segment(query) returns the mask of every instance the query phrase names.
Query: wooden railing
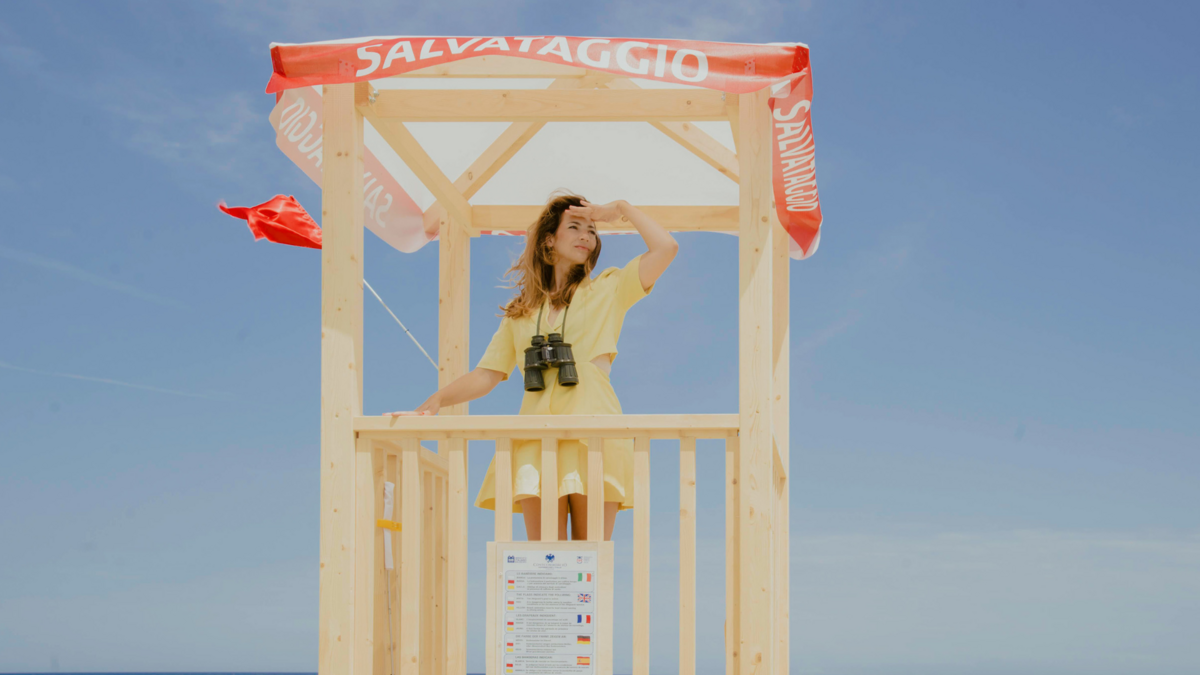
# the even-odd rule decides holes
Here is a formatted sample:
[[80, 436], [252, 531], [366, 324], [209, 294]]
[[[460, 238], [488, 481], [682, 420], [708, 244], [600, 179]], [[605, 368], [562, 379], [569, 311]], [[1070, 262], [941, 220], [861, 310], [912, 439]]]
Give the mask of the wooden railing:
[[[633, 481], [633, 675], [649, 674], [650, 598], [650, 439], [678, 439], [680, 452], [679, 615], [680, 675], [695, 674], [696, 578], [696, 440], [725, 439], [727, 520], [737, 521], [736, 481], [738, 414], [714, 415], [622, 415], [355, 417], [358, 456], [373, 468], [359, 471], [360, 514], [355, 518], [363, 533], [381, 515], [383, 472], [400, 468], [397, 501], [403, 529], [399, 558], [399, 583], [392, 585], [393, 630], [398, 626], [399, 648], [394, 658], [398, 675], [453, 675], [466, 672], [466, 511], [468, 507], [466, 441], [495, 441], [495, 541], [512, 541], [512, 444], [514, 439], [541, 439], [543, 477], [557, 477], [557, 449], [559, 440], [588, 440], [587, 532], [591, 540], [602, 540], [604, 528], [602, 439], [632, 439], [634, 444]], [[372, 659], [373, 668], [354, 671], [382, 675], [392, 672], [383, 631], [388, 629], [386, 610], [360, 608], [361, 617], [374, 616], [374, 634], [363, 635], [356, 655]], [[558, 540], [558, 480], [542, 480], [542, 541]], [[359, 578], [383, 583], [382, 535], [375, 537], [378, 550], [361, 551], [357, 557]], [[727, 527], [727, 607], [736, 605], [732, 569], [735, 527]], [[387, 601], [383, 590], [376, 588], [372, 594], [360, 590], [360, 601], [369, 607]], [[436, 455], [420, 447], [421, 441], [440, 441], [442, 451]], [[431, 576], [427, 569], [431, 561], [436, 571]], [[430, 526], [440, 534], [428, 536]], [[426, 616], [433, 626], [426, 630]], [[418, 596], [422, 603], [408, 602]]]
[[[372, 583], [356, 583], [355, 624], [374, 627], [361, 636], [355, 650], [355, 662], [372, 663], [373, 668], [354, 668], [355, 673], [410, 673], [426, 675], [445, 674], [448, 562], [447, 547], [448, 466], [446, 458], [420, 446], [415, 436], [394, 439], [359, 436], [356, 445], [356, 539], [367, 544], [355, 546], [355, 576]], [[403, 528], [391, 535], [394, 570], [385, 569], [384, 529], [378, 523], [384, 516], [384, 482], [395, 485], [392, 520], [401, 524]], [[417, 661], [404, 668], [404, 659], [420, 654], [424, 659], [416, 670]]]

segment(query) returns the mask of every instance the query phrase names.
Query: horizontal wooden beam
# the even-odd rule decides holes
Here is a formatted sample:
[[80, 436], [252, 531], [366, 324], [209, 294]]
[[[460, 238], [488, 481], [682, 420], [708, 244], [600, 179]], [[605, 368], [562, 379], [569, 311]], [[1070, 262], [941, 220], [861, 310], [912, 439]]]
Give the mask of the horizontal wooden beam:
[[[637, 206], [644, 212], [669, 231], [698, 231], [737, 232], [739, 206]], [[545, 205], [482, 205], [472, 207], [472, 226], [476, 232], [491, 231], [524, 231], [536, 220]], [[625, 220], [613, 222], [596, 222], [600, 232], [634, 232], [633, 224]]]
[[518, 57], [504, 56], [481, 56], [479, 57], [432, 66], [395, 76], [401, 78], [545, 78], [582, 77], [588, 73], [587, 69]]
[[426, 440], [442, 440], [450, 438], [464, 438], [472, 440], [493, 440], [499, 438], [540, 438], [585, 439], [589, 437], [626, 438], [643, 435], [658, 439], [671, 439], [683, 436], [695, 438], [724, 438], [738, 433], [738, 414], [664, 414], [659, 415], [498, 415], [438, 416], [363, 416], [354, 418], [354, 428], [359, 435], [385, 439], [416, 435]]
[[586, 89], [582, 90], [386, 90], [377, 92], [374, 102], [364, 102], [360, 109], [367, 117], [390, 118], [405, 121], [438, 122], [495, 121], [649, 121], [653, 122], [727, 120], [728, 116], [722, 92], [707, 90], [631, 90]]

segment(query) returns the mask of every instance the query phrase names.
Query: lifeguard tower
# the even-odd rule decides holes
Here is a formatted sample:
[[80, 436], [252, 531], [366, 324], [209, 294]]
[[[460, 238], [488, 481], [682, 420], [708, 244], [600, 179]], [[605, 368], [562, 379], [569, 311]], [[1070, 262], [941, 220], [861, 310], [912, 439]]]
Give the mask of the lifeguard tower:
[[[633, 592], [632, 633], [633, 674], [649, 675], [651, 438], [679, 440], [679, 673], [696, 672], [696, 440], [724, 439], [726, 495], [726, 672], [732, 675], [788, 672], [789, 257], [804, 257], [816, 248], [820, 218], [813, 172], [808, 49], [800, 44], [749, 45], [661, 40], [590, 39], [546, 36], [495, 38], [376, 38], [272, 47], [278, 104], [272, 116], [281, 148], [323, 187], [319, 674], [324, 675], [465, 675], [467, 647], [468, 441], [494, 441], [496, 456], [495, 542], [512, 541], [511, 440], [542, 439], [544, 474], [554, 476], [557, 444], [562, 439], [630, 438], [634, 441]], [[471, 238], [489, 233], [523, 233], [542, 205], [473, 203], [472, 198], [547, 125], [635, 122], [683, 148], [696, 167], [736, 187], [732, 203], [638, 204], [668, 229], [736, 233], [739, 253], [739, 401], [737, 413], [597, 416], [472, 416], [463, 404], [434, 417], [371, 417], [363, 412], [363, 226], [405, 251], [436, 238], [439, 249], [439, 387], [467, 372]], [[409, 128], [418, 122], [504, 123], [508, 126], [453, 180]], [[602, 443], [589, 443], [588, 533], [602, 533]], [[384, 482], [396, 485], [394, 571], [384, 566]], [[542, 484], [543, 543], [556, 539], [556, 484]], [[629, 222], [598, 223], [604, 232], [631, 231]], [[421, 441], [437, 441], [437, 453], [422, 448]], [[714, 129], [733, 136], [722, 143]]]

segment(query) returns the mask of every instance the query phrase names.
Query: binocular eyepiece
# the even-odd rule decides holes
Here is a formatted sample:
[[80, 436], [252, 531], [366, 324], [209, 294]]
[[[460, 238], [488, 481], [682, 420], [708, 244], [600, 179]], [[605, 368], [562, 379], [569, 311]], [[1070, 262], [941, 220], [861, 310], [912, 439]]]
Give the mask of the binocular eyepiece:
[[579, 380], [571, 344], [563, 342], [562, 333], [552, 333], [547, 337], [540, 335], [533, 336], [530, 347], [525, 349], [524, 386], [526, 391], [541, 391], [545, 389], [543, 371], [551, 367], [558, 368], [558, 382], [560, 386], [576, 386]]

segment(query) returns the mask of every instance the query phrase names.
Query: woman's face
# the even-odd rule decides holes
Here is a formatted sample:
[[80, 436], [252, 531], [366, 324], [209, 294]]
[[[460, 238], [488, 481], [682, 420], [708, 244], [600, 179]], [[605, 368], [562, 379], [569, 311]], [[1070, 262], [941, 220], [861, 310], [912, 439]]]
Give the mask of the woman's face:
[[564, 211], [557, 231], [547, 240], [555, 254], [555, 260], [563, 260], [578, 265], [585, 264], [597, 245], [598, 239], [594, 221]]

